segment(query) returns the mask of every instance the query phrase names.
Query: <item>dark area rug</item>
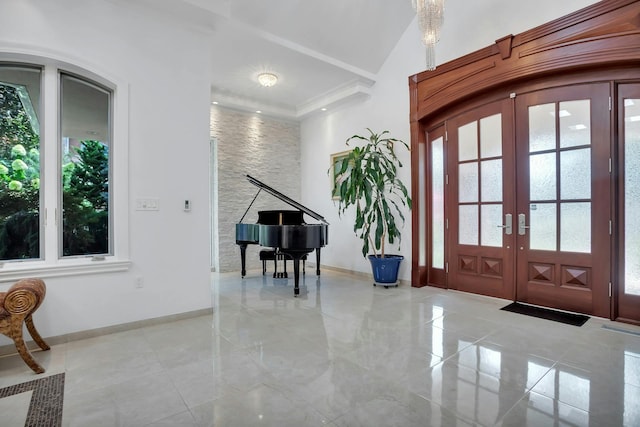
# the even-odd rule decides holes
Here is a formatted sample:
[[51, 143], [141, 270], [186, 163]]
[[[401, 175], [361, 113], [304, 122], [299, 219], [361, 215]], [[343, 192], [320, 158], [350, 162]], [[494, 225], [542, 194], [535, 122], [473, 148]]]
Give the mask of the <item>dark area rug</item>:
[[514, 302], [500, 309], [507, 311], [516, 313], [535, 317], [577, 326], [581, 326], [589, 320], [589, 316], [564, 312], [556, 310], [540, 307]]
[[25, 427], [57, 427], [62, 425], [62, 415], [64, 392], [64, 383], [65, 373], [55, 375], [46, 377], [0, 389], [0, 398], [8, 397], [25, 392], [32, 391], [32, 395], [25, 423]]

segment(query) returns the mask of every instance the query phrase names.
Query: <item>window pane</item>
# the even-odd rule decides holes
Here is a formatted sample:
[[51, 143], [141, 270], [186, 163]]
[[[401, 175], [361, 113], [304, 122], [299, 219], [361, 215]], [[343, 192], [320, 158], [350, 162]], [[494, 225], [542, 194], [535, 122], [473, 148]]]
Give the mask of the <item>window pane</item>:
[[556, 153], [541, 154], [530, 155], [530, 163], [529, 167], [530, 173], [530, 200], [556, 200]]
[[591, 203], [586, 202], [584, 203], [562, 203], [560, 211], [561, 236], [560, 243], [561, 251], [574, 252], [591, 253]]
[[491, 160], [481, 161], [481, 200], [484, 202], [502, 202], [502, 162], [501, 158], [496, 160]]
[[529, 148], [530, 152], [534, 152], [552, 149], [556, 148], [555, 119], [555, 104], [552, 103], [533, 106], [529, 107]]
[[432, 201], [432, 268], [444, 268], [444, 241], [445, 229], [444, 206], [444, 163], [443, 138], [441, 136], [432, 142]]
[[61, 78], [61, 131], [63, 206], [62, 256], [70, 256], [110, 253], [109, 224], [109, 183], [110, 93], [93, 83], [63, 74]]
[[502, 204], [492, 205], [481, 205], [481, 245], [486, 246], [501, 247], [503, 243], [502, 238], [503, 234], [503, 230], [500, 226], [502, 225]]
[[624, 106], [624, 158], [625, 166], [624, 189], [624, 234], [624, 243], [625, 283], [624, 288], [626, 294], [640, 295], [640, 214], [640, 173], [640, 125], [640, 99], [625, 99]]
[[560, 197], [565, 200], [570, 199], [589, 199], [591, 196], [591, 148], [565, 151], [560, 153]]
[[39, 114], [41, 73], [39, 69], [13, 66], [0, 66], [0, 260], [36, 259], [40, 257], [40, 139]]
[[475, 163], [465, 163], [459, 165], [459, 202], [465, 203], [466, 202], [478, 202], [478, 164], [474, 162]]
[[530, 205], [530, 249], [535, 250], [546, 250], [555, 251], [557, 248], [557, 230], [556, 203], [539, 203]]
[[484, 158], [502, 156], [502, 135], [501, 114], [497, 114], [492, 116], [486, 117], [480, 120], [480, 138], [481, 157]]
[[478, 158], [477, 133], [477, 122], [474, 121], [458, 128], [458, 148], [459, 152], [458, 157], [458, 161], [474, 160]]
[[574, 146], [586, 145], [590, 145], [590, 100], [579, 100], [575, 101], [560, 102], [559, 106], [560, 132], [560, 145], [562, 148]]
[[479, 233], [478, 220], [478, 205], [459, 205], [459, 244], [470, 245], [478, 245], [479, 240], [478, 237]]

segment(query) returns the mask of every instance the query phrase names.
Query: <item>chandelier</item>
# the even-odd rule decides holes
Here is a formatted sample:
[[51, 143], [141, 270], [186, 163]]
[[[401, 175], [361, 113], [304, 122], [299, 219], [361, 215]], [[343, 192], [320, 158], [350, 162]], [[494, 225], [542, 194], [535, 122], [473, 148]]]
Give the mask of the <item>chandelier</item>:
[[412, 0], [413, 7], [417, 14], [423, 42], [426, 46], [426, 56], [427, 70], [433, 70], [436, 68], [435, 53], [435, 46], [440, 37], [440, 32], [444, 19], [444, 0]]
[[265, 87], [269, 87], [274, 86], [277, 82], [278, 78], [275, 74], [271, 73], [262, 73], [258, 75], [258, 81], [261, 85]]

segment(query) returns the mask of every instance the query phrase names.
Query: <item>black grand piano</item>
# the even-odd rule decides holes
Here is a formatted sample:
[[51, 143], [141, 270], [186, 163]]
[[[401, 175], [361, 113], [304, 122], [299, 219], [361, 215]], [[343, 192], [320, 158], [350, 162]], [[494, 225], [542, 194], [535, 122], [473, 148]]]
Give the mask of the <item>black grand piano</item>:
[[[245, 212], [239, 223], [236, 224], [236, 243], [240, 246], [241, 258], [242, 277], [246, 276], [246, 249], [248, 244], [258, 244], [265, 247], [275, 248], [276, 251], [292, 259], [294, 267], [294, 296], [299, 296], [299, 273], [300, 259], [315, 249], [316, 253], [316, 274], [320, 275], [320, 249], [328, 243], [328, 224], [322, 216], [249, 175], [246, 175], [247, 180], [260, 189]], [[259, 211], [257, 224], [251, 224], [241, 223], [262, 189], [298, 210], [279, 210]], [[319, 224], [305, 224], [303, 218], [304, 213], [322, 222]]]

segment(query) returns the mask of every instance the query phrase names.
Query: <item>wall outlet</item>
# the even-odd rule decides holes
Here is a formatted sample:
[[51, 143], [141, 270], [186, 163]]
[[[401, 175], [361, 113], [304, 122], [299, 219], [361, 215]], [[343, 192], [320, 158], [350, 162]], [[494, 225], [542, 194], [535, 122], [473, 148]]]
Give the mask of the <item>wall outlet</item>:
[[137, 276], [135, 280], [135, 287], [138, 288], [143, 288], [144, 286], [144, 280], [142, 276]]

